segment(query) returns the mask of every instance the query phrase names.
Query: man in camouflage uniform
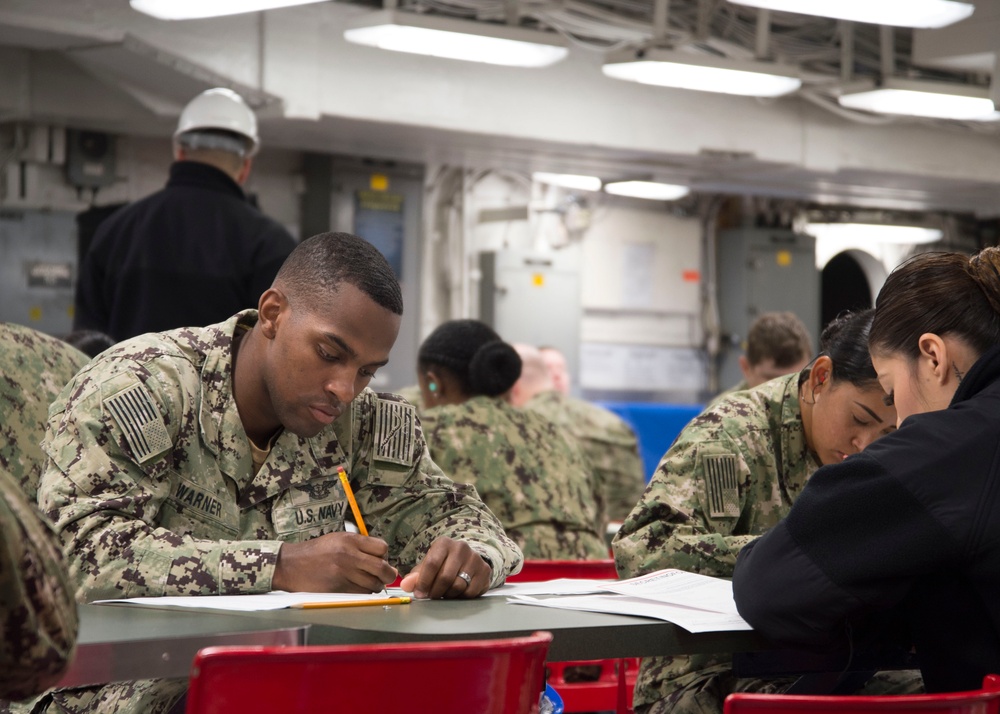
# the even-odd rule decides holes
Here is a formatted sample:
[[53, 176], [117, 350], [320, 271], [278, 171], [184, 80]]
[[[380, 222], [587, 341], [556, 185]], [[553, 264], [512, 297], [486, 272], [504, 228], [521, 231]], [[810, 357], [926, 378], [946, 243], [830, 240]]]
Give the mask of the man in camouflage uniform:
[[[386, 361], [398, 331], [403, 302], [390, 266], [370, 244], [349, 234], [321, 234], [299, 244], [257, 306], [216, 325], [138, 336], [102, 354], [83, 370], [53, 408], [44, 447], [52, 460], [43, 477], [40, 502], [60, 532], [79, 601], [140, 596], [260, 593], [271, 590], [374, 592], [403, 572], [402, 586], [420, 597], [475, 597], [519, 570], [522, 555], [470, 487], [451, 482], [430, 458], [413, 408], [391, 395], [377, 395], [365, 386]], [[186, 680], [148, 680], [49, 692], [34, 712], [51, 704], [51, 711], [166, 712], [186, 690]], [[345, 532], [346, 498], [337, 473], [342, 467], [348, 474], [370, 537]]]
[[38, 693], [57, 681], [71, 661], [77, 634], [77, 615], [76, 606], [63, 564], [58, 542], [50, 526], [27, 499], [10, 473], [4, 467], [0, 472], [0, 698], [20, 699]]
[[799, 372], [807, 365], [812, 356], [812, 341], [804, 324], [793, 312], [764, 312], [754, 320], [749, 329], [744, 344], [744, 354], [739, 357], [739, 365], [745, 379], [719, 394], [706, 406], [706, 410], [712, 408], [726, 395], [753, 388], [778, 377]]
[[645, 485], [644, 467], [639, 452], [637, 439], [631, 427], [614, 413], [583, 400], [572, 398], [558, 390], [541, 350], [530, 345], [516, 343], [515, 347], [522, 359], [522, 374], [510, 393], [513, 406], [526, 408], [544, 415], [579, 441], [590, 467], [596, 472], [600, 491], [598, 499], [605, 504], [608, 517], [611, 521], [621, 522], [631, 511], [642, 495]]
[[557, 425], [538, 414], [514, 408], [502, 398], [479, 395], [460, 403], [431, 407], [423, 412], [422, 420], [430, 452], [436, 462], [457, 481], [472, 484], [528, 559], [607, 559], [608, 549], [602, 536], [603, 524], [599, 505], [595, 499], [596, 483], [577, 444], [564, 434]]
[[11, 323], [0, 323], [0, 462], [31, 502], [35, 501], [39, 480], [47, 458], [39, 444], [44, 436], [49, 406], [65, 385], [89, 359], [86, 355], [62, 341], [27, 327]]

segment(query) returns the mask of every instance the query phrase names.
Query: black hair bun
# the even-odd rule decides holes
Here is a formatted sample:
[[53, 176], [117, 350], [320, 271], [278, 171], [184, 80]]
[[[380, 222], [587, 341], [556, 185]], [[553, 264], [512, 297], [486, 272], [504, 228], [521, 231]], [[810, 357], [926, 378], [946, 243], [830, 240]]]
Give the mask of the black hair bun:
[[493, 397], [503, 394], [509, 390], [520, 377], [522, 365], [521, 358], [512, 346], [498, 339], [484, 344], [475, 352], [469, 365], [469, 383], [473, 393], [482, 394]]

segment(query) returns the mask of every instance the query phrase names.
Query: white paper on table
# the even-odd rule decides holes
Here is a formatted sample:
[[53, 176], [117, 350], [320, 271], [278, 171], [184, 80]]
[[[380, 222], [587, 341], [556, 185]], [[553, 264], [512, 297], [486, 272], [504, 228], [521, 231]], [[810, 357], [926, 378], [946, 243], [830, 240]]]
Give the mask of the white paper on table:
[[734, 600], [731, 581], [674, 569], [667, 569], [634, 578], [618, 581], [609, 581], [606, 587], [608, 591], [630, 596], [639, 597], [657, 602], [713, 611], [738, 616]]
[[218, 596], [184, 596], [142, 597], [126, 599], [98, 600], [92, 604], [126, 604], [186, 608], [203, 608], [242, 612], [274, 610], [288, 608], [295, 604], [310, 602], [343, 602], [389, 598], [389, 592], [369, 594], [337, 593], [318, 593], [273, 591], [265, 594]]
[[508, 583], [488, 591], [483, 596], [505, 596], [512, 597], [518, 595], [576, 595], [608, 591], [608, 584], [616, 581], [605, 579], [579, 579], [563, 578], [545, 581]]
[[541, 599], [521, 595], [513, 597], [508, 601], [516, 604], [533, 605], [559, 609], [579, 610], [623, 615], [647, 617], [662, 620], [676, 624], [693, 633], [720, 631], [752, 630], [752, 627], [736, 614], [716, 612], [660, 602], [640, 597], [612, 594], [596, 595], [569, 596]]

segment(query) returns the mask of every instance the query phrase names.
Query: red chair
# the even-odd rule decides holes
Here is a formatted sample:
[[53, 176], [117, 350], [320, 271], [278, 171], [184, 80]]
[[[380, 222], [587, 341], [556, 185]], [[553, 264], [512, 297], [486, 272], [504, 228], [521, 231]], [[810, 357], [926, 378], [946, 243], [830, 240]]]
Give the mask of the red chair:
[[982, 690], [938, 694], [885, 696], [835, 696], [734, 693], [727, 697], [724, 704], [724, 714], [803, 714], [815, 712], [825, 712], [849, 714], [887, 714], [891, 712], [918, 712], [922, 714], [997, 714], [1000, 710], [1000, 676], [991, 674], [984, 677]]
[[[584, 712], [614, 711], [618, 714], [631, 714], [632, 708], [634, 687], [639, 665], [639, 658], [547, 663], [548, 682], [562, 697], [565, 713]], [[507, 582], [536, 582], [563, 578], [582, 579], [617, 579], [617, 573], [613, 559], [588, 561], [525, 560], [521, 572], [507, 578]], [[593, 671], [597, 677], [595, 681], [571, 681], [566, 681], [566, 675], [578, 672], [583, 668]]]
[[552, 636], [547, 632], [537, 632], [527, 637], [504, 639], [392, 644], [283, 647], [208, 647], [197, 653], [192, 668], [186, 706], [186, 714], [317, 714], [332, 712], [404, 711], [410, 714], [537, 714], [544, 685], [544, 662]]

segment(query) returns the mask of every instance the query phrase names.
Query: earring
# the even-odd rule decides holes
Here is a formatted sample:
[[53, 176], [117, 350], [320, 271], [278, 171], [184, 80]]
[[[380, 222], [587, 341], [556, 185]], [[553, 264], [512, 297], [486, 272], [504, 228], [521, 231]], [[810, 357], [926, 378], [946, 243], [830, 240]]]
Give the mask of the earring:
[[433, 393], [437, 391], [437, 384], [434, 382], [429, 382], [428, 385], [428, 390]]

